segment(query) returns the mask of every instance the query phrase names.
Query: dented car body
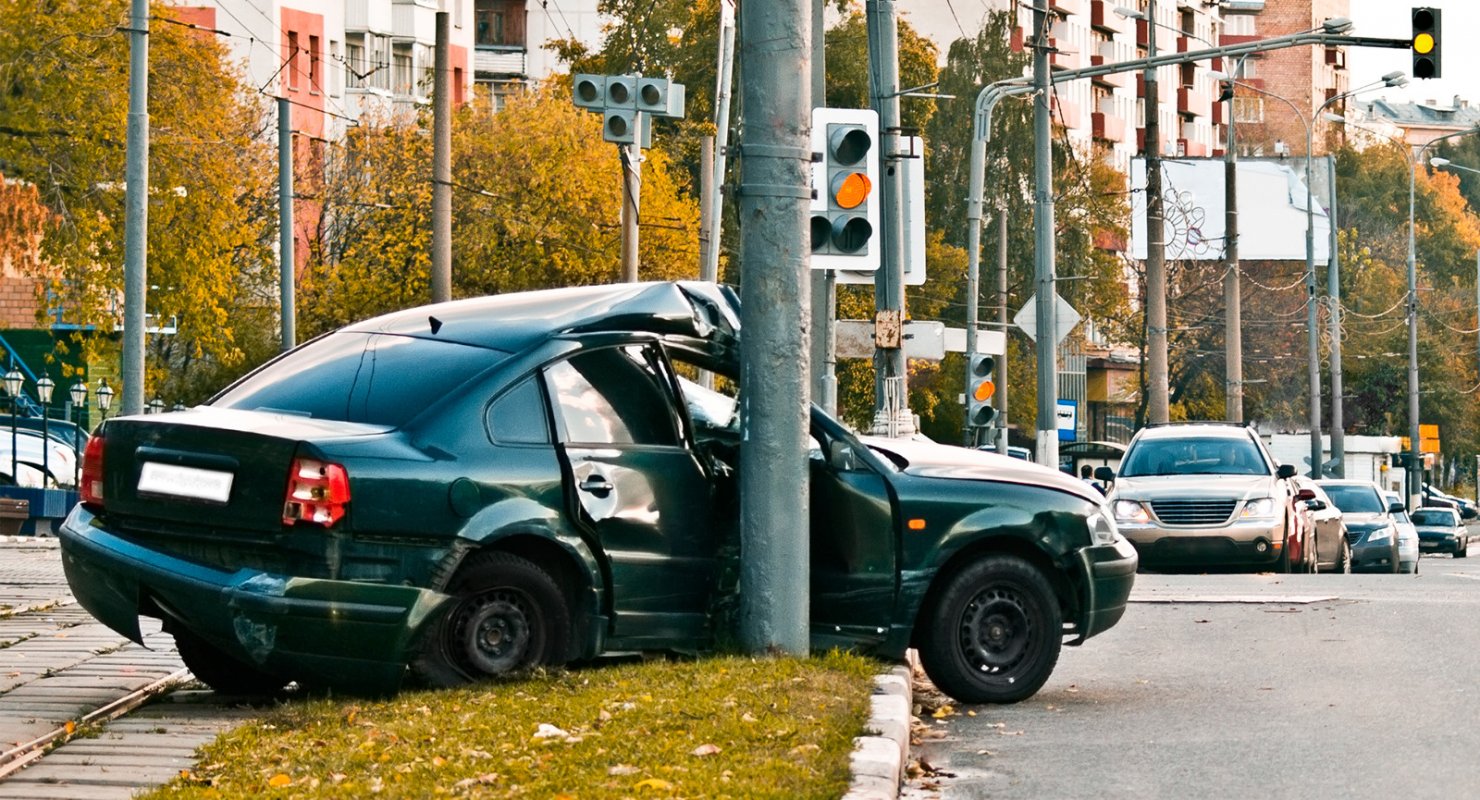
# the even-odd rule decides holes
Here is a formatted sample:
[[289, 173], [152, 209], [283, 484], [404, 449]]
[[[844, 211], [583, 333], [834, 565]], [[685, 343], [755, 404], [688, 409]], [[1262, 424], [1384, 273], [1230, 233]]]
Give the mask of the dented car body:
[[[723, 629], [738, 557], [739, 423], [735, 396], [699, 387], [700, 369], [733, 388], [738, 362], [739, 306], [733, 290], [714, 284], [672, 282], [575, 288], [472, 299], [400, 312], [348, 326], [283, 354], [194, 410], [107, 420], [84, 456], [82, 501], [59, 530], [68, 580], [78, 601], [103, 623], [138, 641], [140, 615], [161, 618], [196, 675], [219, 690], [266, 692], [289, 682], [391, 692], [410, 674], [427, 684], [445, 685], [625, 651], [704, 651]], [[1009, 702], [1033, 694], [1053, 668], [1062, 640], [1075, 644], [1114, 625], [1124, 611], [1137, 560], [1092, 487], [1020, 461], [939, 445], [861, 438], [815, 407], [811, 419], [812, 630], [815, 643], [896, 658], [915, 645], [938, 682], [962, 699]]]

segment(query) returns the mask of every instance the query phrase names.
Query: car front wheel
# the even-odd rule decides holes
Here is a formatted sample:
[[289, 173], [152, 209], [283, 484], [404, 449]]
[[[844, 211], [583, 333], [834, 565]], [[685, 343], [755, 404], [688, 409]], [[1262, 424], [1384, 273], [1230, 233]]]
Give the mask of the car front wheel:
[[1034, 695], [1047, 680], [1056, 664], [1062, 642], [1062, 613], [1054, 591], [1040, 570], [1021, 558], [999, 555], [980, 558], [951, 575], [927, 608], [919, 648], [923, 668], [938, 688], [960, 701], [970, 703], [1014, 703]]
[[536, 564], [508, 553], [490, 553], [473, 557], [453, 579], [447, 591], [457, 600], [429, 626], [412, 672], [429, 685], [444, 687], [515, 673], [539, 666], [559, 666], [567, 660], [572, 627], [568, 605], [556, 581]]

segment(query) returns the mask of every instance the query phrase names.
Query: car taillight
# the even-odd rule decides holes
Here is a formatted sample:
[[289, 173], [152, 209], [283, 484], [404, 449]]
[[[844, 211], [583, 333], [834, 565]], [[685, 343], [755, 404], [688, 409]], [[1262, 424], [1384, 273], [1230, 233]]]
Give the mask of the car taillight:
[[93, 512], [101, 511], [104, 504], [103, 472], [104, 464], [104, 448], [105, 440], [102, 435], [94, 435], [88, 439], [84, 451], [80, 474], [80, 500], [83, 506]]
[[350, 499], [348, 473], [342, 465], [306, 458], [295, 458], [290, 469], [282, 521], [286, 525], [305, 522], [331, 527], [344, 516], [346, 505]]

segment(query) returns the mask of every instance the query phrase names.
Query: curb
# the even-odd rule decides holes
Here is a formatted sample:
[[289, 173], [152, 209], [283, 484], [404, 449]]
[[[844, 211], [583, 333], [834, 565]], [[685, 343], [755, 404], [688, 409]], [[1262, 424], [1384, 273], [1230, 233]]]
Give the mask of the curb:
[[905, 765], [908, 759], [912, 701], [912, 678], [909, 666], [902, 665], [892, 668], [888, 673], [877, 676], [871, 701], [872, 709], [865, 727], [872, 734], [854, 738], [855, 748], [850, 757], [850, 787], [843, 800], [893, 800], [898, 797]]

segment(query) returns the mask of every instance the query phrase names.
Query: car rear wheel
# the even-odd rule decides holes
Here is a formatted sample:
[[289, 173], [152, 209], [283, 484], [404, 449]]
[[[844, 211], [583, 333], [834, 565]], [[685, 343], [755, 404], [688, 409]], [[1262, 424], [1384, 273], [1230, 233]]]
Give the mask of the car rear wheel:
[[540, 666], [557, 666], [567, 661], [572, 625], [566, 597], [552, 577], [533, 562], [508, 553], [491, 553], [473, 557], [454, 577], [447, 592], [457, 598], [437, 620], [429, 624], [419, 656], [412, 665], [414, 674], [429, 685], [444, 687], [514, 673]]
[[196, 678], [221, 694], [259, 696], [276, 694], [282, 690], [288, 681], [284, 678], [272, 675], [232, 656], [198, 636], [182, 628], [171, 630], [180, 657]]
[[923, 668], [938, 688], [960, 701], [971, 703], [1015, 703], [1035, 694], [1049, 677], [1056, 663], [1062, 644], [1062, 613], [1054, 591], [1041, 571], [1022, 559], [1010, 556], [988, 556], [971, 563], [951, 575], [926, 610], [919, 651]]

